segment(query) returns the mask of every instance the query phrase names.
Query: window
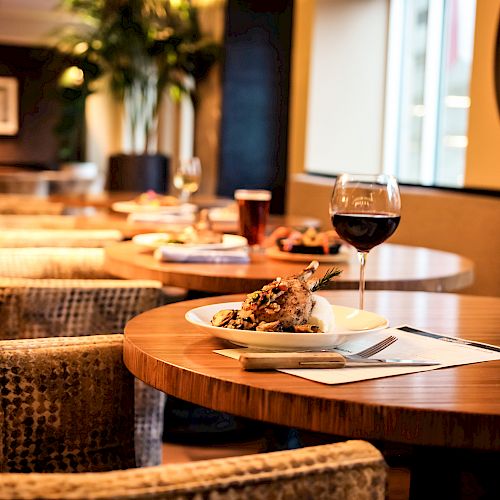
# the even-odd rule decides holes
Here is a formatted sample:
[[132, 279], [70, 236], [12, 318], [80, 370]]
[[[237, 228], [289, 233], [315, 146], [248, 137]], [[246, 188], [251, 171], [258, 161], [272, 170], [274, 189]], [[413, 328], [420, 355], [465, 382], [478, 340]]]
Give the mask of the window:
[[384, 140], [384, 166], [387, 172], [393, 173], [404, 183], [458, 187], [463, 186], [467, 140], [468, 111], [470, 106], [469, 87], [473, 48], [475, 9], [475, 1], [468, 0], [393, 0], [391, 4], [389, 33]]
[[308, 88], [307, 115], [304, 127], [305, 145], [303, 158], [296, 158], [308, 173], [334, 175], [342, 172], [373, 173], [385, 171], [396, 175], [402, 183], [456, 187], [463, 187], [467, 141], [468, 112], [470, 104], [469, 87], [474, 40], [475, 0], [316, 0], [312, 21], [311, 57]]

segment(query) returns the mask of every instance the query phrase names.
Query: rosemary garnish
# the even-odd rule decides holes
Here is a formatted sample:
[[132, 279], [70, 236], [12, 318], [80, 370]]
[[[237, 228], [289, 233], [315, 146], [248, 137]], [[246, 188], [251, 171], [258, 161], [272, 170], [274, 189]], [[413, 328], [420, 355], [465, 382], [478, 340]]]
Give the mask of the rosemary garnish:
[[318, 280], [312, 285], [311, 290], [313, 292], [317, 291], [324, 287], [335, 277], [341, 274], [342, 270], [341, 270], [337, 268], [331, 268], [326, 271], [326, 272], [323, 277]]

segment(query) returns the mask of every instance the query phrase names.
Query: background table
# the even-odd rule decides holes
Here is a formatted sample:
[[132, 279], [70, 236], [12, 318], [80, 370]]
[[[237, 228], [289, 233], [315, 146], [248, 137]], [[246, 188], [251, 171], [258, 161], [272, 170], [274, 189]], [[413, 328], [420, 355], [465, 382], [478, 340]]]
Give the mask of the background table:
[[[477, 450], [500, 451], [500, 361], [490, 362], [333, 386], [329, 386], [278, 372], [244, 372], [236, 361], [216, 354], [211, 350], [223, 347], [223, 342], [189, 324], [184, 318], [185, 311], [197, 306], [238, 299], [232, 295], [173, 304], [144, 313], [128, 322], [125, 330], [124, 359], [132, 373], [149, 384], [169, 394], [209, 408], [272, 423], [349, 437], [397, 442], [417, 446], [412, 482], [413, 497], [422, 498], [418, 478], [423, 472], [425, 482], [424, 491], [433, 498], [455, 498], [451, 477], [455, 477], [467, 460], [481, 470], [498, 463], [498, 454], [476, 457]], [[449, 335], [500, 345], [500, 298], [415, 292], [396, 292], [381, 291], [366, 293], [366, 308], [386, 316], [392, 325], [407, 324]], [[331, 303], [352, 306], [358, 302], [356, 292], [325, 292]]]
[[[287, 276], [298, 272], [308, 264], [271, 259], [264, 255], [253, 255], [250, 264], [232, 264], [166, 263], [155, 261], [151, 250], [128, 242], [110, 246], [106, 248], [106, 270], [120, 277], [131, 279], [157, 279], [167, 285], [214, 293], [233, 293], [248, 292], [258, 289], [278, 276]], [[383, 290], [450, 291], [461, 289], [471, 284], [473, 280], [473, 263], [468, 259], [451, 253], [416, 247], [388, 244], [383, 244], [372, 251], [368, 257], [366, 271], [366, 288]], [[358, 288], [359, 266], [354, 255], [348, 263], [322, 264], [316, 274], [320, 276], [331, 266], [342, 268], [342, 274], [332, 282], [331, 288], [340, 289], [354, 289]]]

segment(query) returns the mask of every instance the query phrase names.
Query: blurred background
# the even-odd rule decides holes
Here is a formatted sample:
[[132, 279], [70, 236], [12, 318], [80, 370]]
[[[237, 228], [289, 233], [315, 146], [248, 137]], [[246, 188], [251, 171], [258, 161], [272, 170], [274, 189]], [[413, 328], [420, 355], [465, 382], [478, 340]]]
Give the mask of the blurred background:
[[[500, 243], [486, 239], [481, 228], [494, 227], [500, 181], [499, 57], [499, 0], [170, 0], [111, 0], [105, 1], [0, 0], [0, 190], [52, 190], [59, 171], [78, 171], [86, 181], [83, 193], [98, 193], [107, 190], [172, 192], [173, 169], [183, 158], [200, 157], [203, 172], [199, 194], [232, 197], [236, 188], [265, 188], [273, 191], [271, 212], [317, 217], [329, 228], [328, 202], [335, 176], [341, 172], [395, 173], [403, 189], [403, 222], [393, 241], [462, 253], [485, 267], [477, 275], [481, 293], [498, 294], [497, 265], [488, 256]], [[32, 174], [41, 170], [46, 173], [43, 187]], [[117, 170], [121, 185], [109, 174]]]
[[[500, 184], [500, 128], [495, 91], [499, 0], [201, 0], [80, 2], [51, 0], [0, 0], [0, 166], [4, 169], [57, 170], [80, 162], [97, 174], [87, 189], [96, 192], [106, 189], [109, 165], [124, 156], [161, 156], [168, 179], [159, 177], [157, 190], [170, 191], [173, 166], [185, 157], [198, 156], [204, 168], [200, 193], [231, 196], [236, 188], [272, 188], [274, 213], [294, 211], [294, 187], [331, 185], [330, 179], [340, 172], [390, 172], [403, 184], [498, 191]], [[130, 78], [130, 71], [150, 73], [160, 56], [177, 57], [167, 84], [155, 85], [161, 94], [144, 147], [144, 116], [133, 116], [133, 108], [145, 111], [147, 104], [133, 99], [132, 85], [116, 92], [116, 72], [120, 56], [140, 38], [133, 22], [156, 30], [154, 45], [138, 48], [153, 59], [152, 65], [139, 69], [141, 57], [128, 60], [121, 78]], [[133, 19], [112, 53], [103, 51], [102, 43], [112, 44], [116, 32], [103, 39], [98, 23], [114, 22], [130, 8], [143, 17]], [[200, 41], [210, 43], [210, 50], [201, 57], [168, 52], [165, 32], [187, 46]], [[151, 12], [167, 4], [171, 15], [196, 15], [196, 33], [186, 34], [186, 26], [162, 24], [165, 20]], [[140, 180], [132, 179], [132, 186], [120, 186], [127, 191], [143, 191]], [[143, 123], [142, 132], [130, 135], [130, 123]], [[137, 95], [148, 95], [141, 86]], [[115, 14], [111, 20], [105, 6]]]

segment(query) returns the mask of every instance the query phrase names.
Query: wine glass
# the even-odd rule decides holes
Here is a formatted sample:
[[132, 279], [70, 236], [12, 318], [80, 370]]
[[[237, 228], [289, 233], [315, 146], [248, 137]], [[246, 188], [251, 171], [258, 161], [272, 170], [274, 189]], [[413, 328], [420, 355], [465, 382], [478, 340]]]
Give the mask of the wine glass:
[[336, 180], [330, 203], [330, 215], [333, 226], [340, 237], [356, 248], [360, 264], [359, 297], [359, 309], [364, 309], [365, 267], [368, 252], [374, 247], [382, 243], [394, 233], [400, 222], [400, 214], [401, 204], [398, 182], [393, 176], [384, 174], [368, 175], [342, 174]]
[[201, 178], [201, 163], [199, 157], [195, 157], [187, 159], [181, 160], [174, 174], [173, 182], [175, 187], [181, 191], [179, 198], [182, 203], [187, 202], [192, 194], [199, 190]]

